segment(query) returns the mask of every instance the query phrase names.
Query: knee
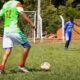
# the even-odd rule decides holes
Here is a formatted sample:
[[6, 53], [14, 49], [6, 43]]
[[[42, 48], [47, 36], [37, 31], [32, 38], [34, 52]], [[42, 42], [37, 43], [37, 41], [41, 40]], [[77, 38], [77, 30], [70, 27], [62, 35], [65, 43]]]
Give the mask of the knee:
[[27, 42], [21, 45], [25, 48], [31, 48], [31, 45]]

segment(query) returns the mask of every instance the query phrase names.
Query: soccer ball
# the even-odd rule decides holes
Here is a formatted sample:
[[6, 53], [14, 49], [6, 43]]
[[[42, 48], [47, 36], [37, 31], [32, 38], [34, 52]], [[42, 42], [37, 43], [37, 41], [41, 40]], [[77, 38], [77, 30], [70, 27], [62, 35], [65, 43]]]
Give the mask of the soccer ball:
[[50, 70], [51, 65], [49, 64], [51, 63], [45, 62], [41, 64], [40, 67], [42, 70], [47, 70], [45, 71]]

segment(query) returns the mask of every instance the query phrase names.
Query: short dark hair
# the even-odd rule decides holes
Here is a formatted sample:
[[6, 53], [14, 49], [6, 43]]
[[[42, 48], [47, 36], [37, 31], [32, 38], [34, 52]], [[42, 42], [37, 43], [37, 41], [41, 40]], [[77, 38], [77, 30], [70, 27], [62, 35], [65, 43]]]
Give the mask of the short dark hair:
[[23, 0], [15, 0], [21, 2], [22, 5], [24, 2]]
[[[22, 5], [24, 2], [23, 0], [15, 0], [21, 2]], [[9, 1], [10, 0], [5, 0], [5, 2]]]
[[74, 19], [71, 15], [70, 17], [70, 21], [72, 21], [73, 23]]
[[5, 0], [5, 2], [9, 1], [10, 0]]

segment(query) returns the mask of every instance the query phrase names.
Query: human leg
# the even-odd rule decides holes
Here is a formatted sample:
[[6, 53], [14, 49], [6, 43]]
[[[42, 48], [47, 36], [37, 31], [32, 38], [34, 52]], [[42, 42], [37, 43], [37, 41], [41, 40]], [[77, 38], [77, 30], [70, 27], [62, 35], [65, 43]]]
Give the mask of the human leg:
[[19, 66], [23, 67], [24, 65], [25, 67], [25, 63], [27, 56], [28, 58], [29, 51], [31, 47], [26, 37], [22, 32], [17, 32], [19, 33], [12, 33], [8, 35], [14, 44], [21, 44], [23, 47], [23, 54], [19, 64]]
[[3, 55], [2, 63], [0, 65], [0, 70], [4, 70], [5, 68], [6, 63], [9, 56], [11, 52], [13, 45], [13, 43], [11, 39], [5, 35], [3, 37], [3, 47], [5, 50], [4, 57]]
[[71, 41], [67, 40], [65, 46], [66, 49], [68, 49], [70, 42]]
[[23, 49], [23, 54], [21, 59], [19, 65], [18, 69], [23, 72], [26, 73], [30, 72], [25, 68], [25, 63], [29, 53], [31, 47], [29, 43], [27, 42], [23, 44], [22, 43]]
[[27, 42], [23, 44], [22, 43], [23, 49], [23, 54], [19, 64], [19, 66], [24, 67], [25, 65], [25, 63], [29, 53], [31, 47], [29, 43]]
[[2, 63], [0, 65], [0, 70], [4, 70], [5, 68], [6, 63], [8, 58], [10, 54], [12, 49], [10, 48], [6, 48], [5, 51], [2, 61]]
[[[29, 53], [31, 47], [25, 35], [21, 32], [13, 34], [16, 35], [10, 38], [12, 38], [14, 42], [14, 43], [21, 44], [23, 47], [23, 53], [19, 63], [19, 68], [18, 66], [19, 70], [21, 70], [23, 72], [28, 72], [28, 71], [25, 67], [25, 63]], [[14, 40], [13, 38], [14, 37]]]
[[71, 41], [72, 33], [70, 32], [68, 33], [66, 33], [66, 40], [65, 47], [67, 50]]

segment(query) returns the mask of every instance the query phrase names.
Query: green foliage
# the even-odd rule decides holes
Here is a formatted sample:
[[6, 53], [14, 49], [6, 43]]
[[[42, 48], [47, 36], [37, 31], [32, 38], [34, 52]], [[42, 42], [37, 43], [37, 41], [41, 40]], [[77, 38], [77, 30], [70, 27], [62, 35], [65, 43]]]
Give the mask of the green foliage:
[[66, 8], [65, 6], [59, 6], [57, 9], [57, 15], [60, 15], [65, 16]]
[[[53, 5], [49, 5], [48, 8], [47, 6], [45, 10], [42, 10], [42, 13], [43, 17], [42, 15], [43, 21], [43, 26], [44, 24], [43, 29], [45, 29], [47, 30], [48, 33], [56, 33], [56, 31], [61, 24], [60, 17], [58, 16], [62, 15], [65, 19], [70, 18], [67, 16], [72, 16], [76, 18], [80, 16], [79, 15], [78, 12], [77, 14], [78, 10], [71, 7], [61, 6], [60, 6], [57, 8], [56, 9]], [[46, 17], [45, 18], [45, 16], [46, 16]], [[48, 29], [46, 29], [46, 28], [47, 28]]]
[[37, 1], [35, 0], [24, 0], [24, 2], [25, 10], [34, 11], [37, 9]]
[[[79, 16], [80, 12], [80, 8], [78, 5], [77, 8], [73, 8], [71, 7], [72, 5], [73, 0], [68, 0], [66, 1], [66, 5], [65, 6], [61, 6], [61, 5], [57, 8], [53, 7], [55, 6], [50, 3], [51, 0], [46, 0], [48, 1], [43, 0], [45, 1], [42, 1], [42, 7], [41, 5], [42, 12], [41, 10], [43, 21], [43, 28], [44, 32], [46, 29], [48, 33], [56, 33], [57, 28], [61, 25], [61, 22], [59, 16], [61, 15], [66, 19], [64, 20], [68, 20], [69, 16], [73, 16], [75, 18], [80, 18], [80, 14]], [[43, 4], [44, 4], [44, 5], [43, 6]]]
[[[43, 30], [47, 30], [48, 33], [55, 33], [56, 28], [57, 30], [58, 24], [59, 23], [57, 20], [57, 25], [56, 22], [57, 19], [58, 21], [57, 11], [57, 8], [56, 8], [52, 5], [48, 6], [47, 6], [45, 10], [42, 11], [43, 25]], [[45, 18], [45, 16], [46, 16], [46, 17]]]
[[75, 0], [67, 0], [66, 5], [67, 7], [72, 6], [71, 3]]
[[[61, 5], [57, 8], [54, 7], [55, 6], [50, 4], [50, 2], [48, 2], [49, 0], [48, 1], [43, 1], [42, 3], [45, 4], [40, 7], [42, 8], [41, 14], [42, 13], [42, 18], [43, 18], [43, 28], [44, 30], [47, 30], [48, 33], [56, 33], [56, 31], [61, 24], [61, 22], [59, 16], [62, 15], [65, 18], [65, 20], [68, 20], [69, 16], [73, 16], [74, 18], [80, 18], [80, 15], [79, 14], [80, 14], [80, 9], [78, 5], [77, 8], [73, 8], [71, 7], [72, 5], [71, 4], [73, 2], [73, 0], [67, 0], [66, 5], [65, 6], [61, 6]], [[46, 3], [46, 4], [43, 3]], [[48, 2], [48, 3], [47, 2]], [[46, 6], [45, 6], [46, 5]]]
[[[60, 14], [61, 15], [66, 19], [64, 20], [68, 20], [69, 15], [70, 16], [73, 16], [75, 18], [80, 18], [80, 4], [77, 5], [76, 8], [72, 8], [72, 2], [75, 0], [67, 0], [65, 5], [64, 6], [60, 5], [58, 5], [60, 6], [56, 8], [55, 6], [51, 4], [51, 0], [41, 0], [41, 14], [43, 21], [43, 31], [47, 31], [47, 33], [56, 33], [56, 29], [57, 30], [59, 26], [61, 26], [60, 16], [59, 18]], [[37, 3], [38, 0], [24, 0], [24, 6], [25, 10], [32, 11], [30, 10], [34, 11], [37, 11], [37, 5], [38, 1]], [[3, 5], [1, 4], [0, 4], [1, 7]]]
[[65, 15], [67, 16], [71, 16], [72, 14], [73, 17], [77, 17], [78, 15], [77, 16], [78, 12], [75, 8], [69, 7], [66, 9], [66, 11]]

